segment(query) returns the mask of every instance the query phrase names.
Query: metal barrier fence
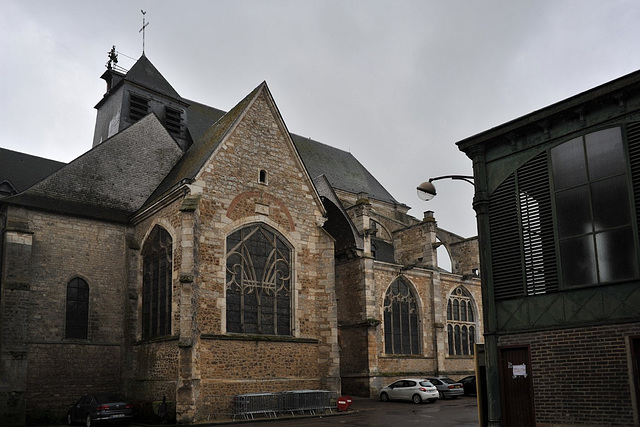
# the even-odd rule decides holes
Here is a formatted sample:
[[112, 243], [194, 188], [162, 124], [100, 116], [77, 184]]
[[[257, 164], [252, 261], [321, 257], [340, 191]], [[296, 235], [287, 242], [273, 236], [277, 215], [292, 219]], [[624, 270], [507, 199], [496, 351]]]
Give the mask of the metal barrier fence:
[[292, 416], [307, 413], [313, 415], [320, 412], [331, 412], [337, 407], [337, 393], [324, 390], [297, 390], [275, 393], [252, 393], [233, 396], [206, 396], [205, 401], [205, 413], [208, 419], [227, 419], [236, 420], [236, 418], [251, 419], [258, 415], [273, 418], [288, 414]]
[[253, 419], [255, 415], [260, 415], [277, 417], [277, 413], [279, 408], [279, 399], [277, 393], [253, 393], [251, 394], [237, 395], [235, 398], [235, 415], [239, 415], [246, 419], [250, 418]]

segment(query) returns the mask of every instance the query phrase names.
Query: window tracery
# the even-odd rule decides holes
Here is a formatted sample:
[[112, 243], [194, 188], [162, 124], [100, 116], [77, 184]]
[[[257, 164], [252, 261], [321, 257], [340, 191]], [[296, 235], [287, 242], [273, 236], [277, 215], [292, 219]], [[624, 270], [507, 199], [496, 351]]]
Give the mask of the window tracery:
[[254, 224], [236, 231], [227, 237], [226, 286], [227, 332], [275, 335], [291, 335], [291, 313], [292, 271], [291, 262], [292, 250], [282, 237], [264, 224]]
[[473, 355], [476, 332], [476, 324], [473, 303], [470, 295], [467, 290], [460, 286], [454, 290], [447, 303], [447, 324], [448, 346], [448, 352], [450, 356], [463, 355]]
[[384, 323], [385, 353], [390, 354], [420, 354], [420, 349], [419, 339], [420, 337], [419, 324], [418, 301], [410, 285], [403, 278], [399, 278], [391, 284], [385, 295], [384, 304]]
[[142, 338], [150, 338], [170, 335], [172, 290], [172, 239], [168, 232], [161, 227], [155, 226], [144, 245], [142, 252], [143, 260], [142, 318]]

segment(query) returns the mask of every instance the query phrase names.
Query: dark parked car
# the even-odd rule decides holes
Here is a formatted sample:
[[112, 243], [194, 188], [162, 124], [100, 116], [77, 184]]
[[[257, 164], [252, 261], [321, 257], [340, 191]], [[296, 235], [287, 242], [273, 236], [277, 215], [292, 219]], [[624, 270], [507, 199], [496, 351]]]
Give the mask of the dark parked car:
[[448, 397], [453, 398], [464, 395], [463, 385], [449, 378], [443, 377], [439, 377], [437, 378], [433, 377], [431, 378], [427, 378], [438, 390], [440, 398], [444, 399]]
[[70, 426], [75, 423], [80, 423], [90, 427], [93, 422], [100, 421], [115, 421], [128, 422], [134, 417], [134, 406], [118, 393], [96, 393], [82, 396], [74, 405], [69, 408], [67, 415], [67, 422]]
[[476, 378], [473, 374], [472, 376], [468, 376], [463, 378], [458, 381], [459, 382], [463, 384], [464, 394], [467, 395], [475, 395], [477, 394], [476, 383]]

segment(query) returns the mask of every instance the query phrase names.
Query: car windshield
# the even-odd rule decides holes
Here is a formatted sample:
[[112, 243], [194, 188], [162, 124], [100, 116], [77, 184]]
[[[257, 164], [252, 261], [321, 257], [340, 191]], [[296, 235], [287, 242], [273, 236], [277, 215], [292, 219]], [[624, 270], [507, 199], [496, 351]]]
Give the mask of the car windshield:
[[97, 394], [95, 397], [97, 402], [100, 403], [104, 403], [123, 402], [125, 401], [124, 397], [118, 394], [114, 393], [105, 393], [103, 394]]
[[429, 381], [420, 381], [420, 385], [426, 387], [433, 387], [433, 384]]
[[441, 381], [445, 383], [452, 384], [456, 383], [457, 382], [449, 378], [440, 378]]

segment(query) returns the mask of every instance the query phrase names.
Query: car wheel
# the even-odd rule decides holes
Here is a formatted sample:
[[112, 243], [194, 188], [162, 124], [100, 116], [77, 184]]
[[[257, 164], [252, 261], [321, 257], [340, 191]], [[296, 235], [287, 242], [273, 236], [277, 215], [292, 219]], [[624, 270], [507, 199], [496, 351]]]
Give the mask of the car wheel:
[[389, 397], [387, 393], [381, 393], [380, 398], [381, 401], [385, 402], [389, 401]]
[[85, 420], [85, 426], [87, 427], [91, 427], [92, 419], [90, 414], [87, 414]]
[[67, 416], [67, 425], [71, 426], [73, 424], [72, 419], [72, 417], [70, 413], [68, 413]]
[[444, 401], [445, 397], [444, 394], [442, 393], [444, 392], [439, 392], [439, 396], [441, 400], [442, 398]]
[[412, 403], [419, 404], [423, 401], [422, 400], [420, 396], [421, 395], [415, 394], [412, 396], [412, 400], [414, 402]]

